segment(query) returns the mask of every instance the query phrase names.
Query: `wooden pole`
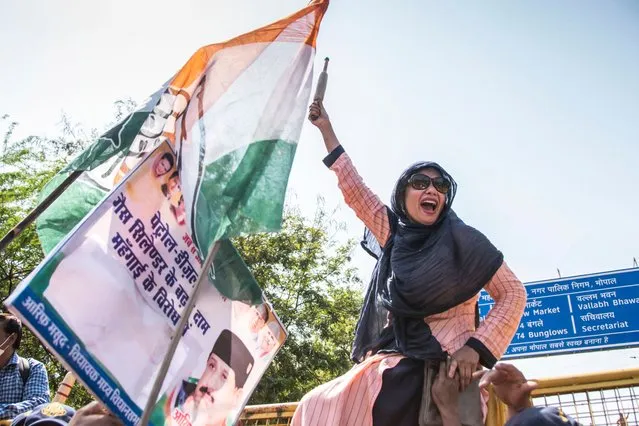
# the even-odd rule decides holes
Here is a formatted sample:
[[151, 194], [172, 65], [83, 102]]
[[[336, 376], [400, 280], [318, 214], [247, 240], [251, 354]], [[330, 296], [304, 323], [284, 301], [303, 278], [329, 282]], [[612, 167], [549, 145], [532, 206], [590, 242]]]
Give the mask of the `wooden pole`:
[[59, 384], [58, 389], [53, 399], [53, 402], [58, 402], [65, 405], [67, 399], [69, 396], [74, 385], [76, 380], [72, 372], [67, 372], [62, 382]]
[[210, 250], [207, 256], [191, 297], [187, 303], [180, 320], [176, 328], [170, 344], [152, 388], [139, 425], [144, 426], [148, 425], [152, 412], [157, 402], [161, 388], [180, 340], [183, 334], [183, 330], [187, 324], [193, 310], [195, 306], [198, 295], [203, 283], [208, 279], [208, 272], [218, 251], [220, 243], [216, 242]]
[[16, 238], [43, 212], [80, 176], [84, 172], [81, 170], [77, 170], [73, 172], [39, 204], [19, 223], [5, 235], [3, 237], [0, 241], [0, 252], [2, 251]]
[[[328, 77], [327, 70], [329, 62], [329, 58], [327, 56], [324, 61], [324, 66], [322, 71], [320, 74], [316, 88], [315, 94], [313, 100], [315, 102], [319, 101], [319, 102], [323, 101], [325, 95], [327, 84]], [[311, 122], [316, 120], [320, 117], [313, 114], [310, 116]]]

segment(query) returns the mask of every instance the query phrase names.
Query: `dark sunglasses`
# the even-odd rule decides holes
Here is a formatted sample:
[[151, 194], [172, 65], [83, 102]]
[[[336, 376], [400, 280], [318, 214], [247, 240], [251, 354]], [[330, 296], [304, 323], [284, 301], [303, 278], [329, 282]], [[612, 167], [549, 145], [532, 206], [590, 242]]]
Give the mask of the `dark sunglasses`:
[[445, 194], [449, 191], [451, 186], [451, 182], [447, 179], [443, 177], [432, 178], [426, 175], [422, 174], [414, 174], [409, 178], [408, 182], [414, 190], [425, 190], [432, 184], [435, 189], [440, 193]]

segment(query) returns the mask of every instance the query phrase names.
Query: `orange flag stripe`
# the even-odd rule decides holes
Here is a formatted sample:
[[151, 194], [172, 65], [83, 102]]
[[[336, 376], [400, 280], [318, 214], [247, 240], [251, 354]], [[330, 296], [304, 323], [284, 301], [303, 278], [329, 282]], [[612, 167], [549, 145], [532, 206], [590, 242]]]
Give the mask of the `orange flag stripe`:
[[169, 92], [182, 98], [181, 107], [174, 106], [172, 117], [165, 128], [162, 135], [167, 138], [174, 147], [176, 146], [176, 125], [182, 128], [182, 139], [186, 138], [186, 131], [200, 116], [184, 117], [182, 116], [196, 89], [212, 57], [221, 50], [233, 47], [252, 44], [256, 44], [256, 51], [245, 61], [239, 60], [233, 64], [232, 68], [227, 68], [224, 74], [225, 84], [217, 87], [207, 94], [207, 105], [203, 108], [207, 110], [224, 92], [223, 87], [228, 87], [252, 63], [252, 59], [258, 56], [267, 47], [267, 43], [275, 41], [288, 28], [297, 21], [309, 15], [314, 14], [311, 30], [304, 40], [297, 38], [289, 41], [303, 42], [308, 45], [315, 47], [321, 21], [329, 5], [329, 0], [314, 0], [308, 6], [293, 14], [279, 21], [234, 38], [225, 42], [208, 45], [198, 49], [175, 76], [169, 86]]
[[255, 43], [266, 43], [275, 41], [287, 27], [301, 18], [314, 12], [315, 13], [313, 29], [304, 42], [310, 46], [315, 47], [319, 28], [319, 24], [325, 13], [330, 0], [313, 0], [308, 6], [293, 14], [281, 20], [261, 28], [239, 36], [225, 42], [208, 45], [201, 48], [196, 51], [189, 60], [176, 75], [169, 86], [174, 90], [178, 90], [183, 89], [192, 95], [192, 87], [197, 81], [208, 64], [210, 59], [219, 51], [226, 48]]

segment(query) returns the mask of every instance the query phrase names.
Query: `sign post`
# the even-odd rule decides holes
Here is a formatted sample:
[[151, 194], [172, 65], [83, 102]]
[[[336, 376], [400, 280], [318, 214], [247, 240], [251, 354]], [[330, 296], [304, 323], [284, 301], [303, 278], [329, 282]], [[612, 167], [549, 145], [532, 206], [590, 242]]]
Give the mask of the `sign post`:
[[[608, 348], [639, 346], [639, 269], [625, 270], [536, 282], [526, 284], [527, 296], [526, 308], [518, 329], [502, 359], [511, 359], [563, 353], [583, 352]], [[495, 301], [482, 289], [479, 300], [480, 318], [485, 318]]]

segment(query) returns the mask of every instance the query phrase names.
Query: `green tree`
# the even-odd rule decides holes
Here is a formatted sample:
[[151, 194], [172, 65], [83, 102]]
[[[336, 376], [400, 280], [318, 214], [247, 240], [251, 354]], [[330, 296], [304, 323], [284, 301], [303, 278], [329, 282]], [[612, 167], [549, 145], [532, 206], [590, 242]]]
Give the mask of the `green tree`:
[[[65, 116], [62, 121], [63, 131], [59, 138], [47, 138], [32, 136], [16, 140], [12, 137], [17, 124], [6, 115], [0, 117], [0, 126], [5, 130], [0, 151], [0, 235], [3, 235], [16, 225], [36, 205], [38, 195], [43, 186], [66, 164], [70, 158], [86, 146], [92, 136], [78, 130]], [[31, 225], [0, 254], [0, 294], [4, 301], [16, 287], [39, 263], [43, 258], [43, 253], [40, 247], [34, 225]], [[22, 356], [35, 358], [43, 362], [49, 375], [50, 388], [53, 395], [67, 371], [42, 345], [37, 338], [25, 327], [19, 352]], [[68, 403], [80, 407], [92, 399], [83, 387], [75, 386]]]
[[[353, 241], [339, 242], [336, 237], [344, 226], [333, 220], [333, 215], [320, 200], [315, 217], [307, 218], [294, 208], [287, 208], [281, 233], [258, 234], [237, 238], [234, 242], [289, 332], [287, 342], [265, 374], [251, 400], [252, 404], [294, 401], [316, 386], [341, 374], [350, 368], [350, 347], [359, 309], [362, 301], [360, 280], [350, 262]], [[5, 116], [0, 118], [0, 130], [5, 129], [0, 150], [0, 234], [4, 235], [36, 205], [39, 192], [47, 182], [97, 135], [97, 131], [85, 132], [64, 116], [62, 136], [55, 138], [30, 137], [15, 140], [13, 134], [17, 124]], [[0, 294], [4, 300], [44, 257], [33, 224], [0, 255]], [[49, 373], [52, 394], [67, 371], [40, 343], [34, 335], [26, 329], [20, 352], [22, 356], [33, 357], [43, 362]], [[90, 394], [80, 385], [75, 385], [68, 402], [78, 408], [91, 400]], [[134, 107], [129, 100], [116, 103], [115, 121], [121, 118]]]
[[353, 334], [362, 300], [361, 283], [349, 260], [354, 242], [339, 243], [334, 236], [344, 227], [335, 222], [321, 200], [314, 218], [308, 220], [295, 209], [290, 209], [286, 212], [281, 233], [255, 234], [238, 238], [234, 242], [290, 334], [287, 340], [260, 382], [250, 401], [255, 404], [296, 401], [313, 388], [342, 374], [351, 367], [350, 352]]

